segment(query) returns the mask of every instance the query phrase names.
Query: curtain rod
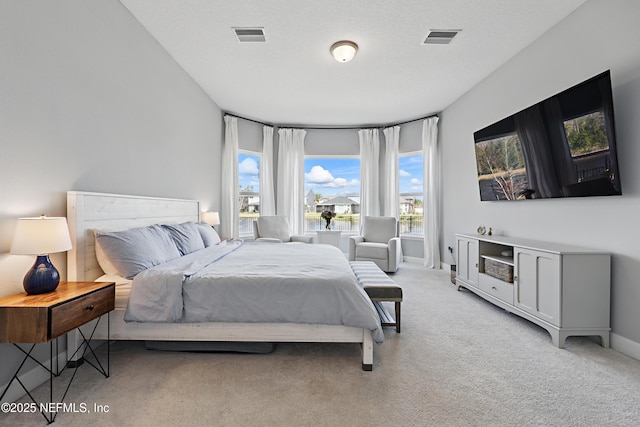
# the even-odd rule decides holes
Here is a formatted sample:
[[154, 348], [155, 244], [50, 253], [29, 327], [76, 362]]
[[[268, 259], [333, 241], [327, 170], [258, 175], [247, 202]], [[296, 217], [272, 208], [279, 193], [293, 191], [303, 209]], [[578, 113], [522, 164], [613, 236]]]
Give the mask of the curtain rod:
[[304, 129], [327, 130], [342, 130], [371, 129], [384, 128], [406, 124], [413, 122], [427, 119], [433, 117], [438, 117], [438, 114], [432, 114], [425, 116], [400, 122], [397, 122], [384, 125], [372, 126], [359, 126], [355, 127], [351, 126], [339, 127], [331, 127], [295, 125], [288, 125], [272, 124], [263, 122], [227, 112], [223, 114], [266, 126], [282, 128], [297, 128]]
[[224, 112], [224, 116], [229, 116], [238, 118], [244, 120], [252, 122], [266, 126], [274, 126], [274, 125], [263, 122], [256, 120], [240, 116], [236, 114], [233, 114], [228, 112]]

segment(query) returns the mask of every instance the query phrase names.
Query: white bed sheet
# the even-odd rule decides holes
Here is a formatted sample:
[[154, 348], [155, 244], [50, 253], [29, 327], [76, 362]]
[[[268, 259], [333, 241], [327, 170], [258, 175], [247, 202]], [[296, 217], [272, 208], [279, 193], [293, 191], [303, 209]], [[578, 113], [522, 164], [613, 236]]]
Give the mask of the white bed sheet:
[[115, 293], [115, 309], [127, 310], [126, 309], [129, 298], [131, 292], [132, 280], [124, 278], [120, 276], [116, 275], [103, 275], [96, 279], [95, 282], [115, 282], [116, 286]]

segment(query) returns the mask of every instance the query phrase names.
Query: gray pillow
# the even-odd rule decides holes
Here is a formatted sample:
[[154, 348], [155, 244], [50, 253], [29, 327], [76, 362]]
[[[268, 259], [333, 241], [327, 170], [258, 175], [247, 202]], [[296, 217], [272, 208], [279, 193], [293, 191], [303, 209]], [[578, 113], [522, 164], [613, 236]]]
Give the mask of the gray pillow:
[[109, 260], [117, 270], [120, 276], [131, 279], [140, 272], [159, 264], [180, 257], [180, 253], [175, 243], [167, 231], [159, 225], [154, 225], [147, 227], [138, 228], [117, 232], [96, 232], [96, 239]]
[[188, 222], [180, 224], [163, 224], [162, 227], [165, 228], [173, 239], [181, 254], [185, 255], [204, 248], [205, 247], [203, 240], [196, 224], [192, 222]]
[[212, 226], [206, 223], [197, 223], [198, 231], [199, 231], [205, 247], [208, 247], [216, 244], [220, 242], [221, 240], [218, 234]]

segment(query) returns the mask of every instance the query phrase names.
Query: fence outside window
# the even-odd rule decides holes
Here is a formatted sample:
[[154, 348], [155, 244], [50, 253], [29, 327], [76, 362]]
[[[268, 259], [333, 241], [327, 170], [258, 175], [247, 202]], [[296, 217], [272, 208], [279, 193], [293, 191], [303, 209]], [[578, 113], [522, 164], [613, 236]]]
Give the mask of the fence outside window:
[[[346, 214], [344, 215], [339, 215], [331, 220], [331, 230], [342, 231], [346, 233], [358, 233], [360, 230], [360, 214]], [[418, 234], [422, 235], [424, 231], [423, 215], [400, 215], [400, 234]], [[253, 235], [253, 221], [259, 216], [259, 212], [239, 212], [239, 236], [249, 236]], [[312, 232], [325, 230], [326, 221], [320, 217], [320, 213], [305, 213], [305, 224], [304, 228], [305, 232]]]

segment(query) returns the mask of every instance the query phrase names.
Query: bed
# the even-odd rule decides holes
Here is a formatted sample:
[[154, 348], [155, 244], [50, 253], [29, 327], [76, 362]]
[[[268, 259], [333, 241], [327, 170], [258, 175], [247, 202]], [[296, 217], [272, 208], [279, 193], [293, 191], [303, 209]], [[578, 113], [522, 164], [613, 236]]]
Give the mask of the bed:
[[[323, 323], [299, 323], [285, 318], [276, 320], [266, 317], [260, 321], [243, 322], [232, 319], [221, 321], [210, 321], [200, 318], [195, 321], [154, 319], [147, 321], [133, 317], [127, 313], [127, 305], [135, 285], [124, 281], [116, 285], [116, 309], [109, 315], [109, 329], [104, 321], [98, 324], [93, 338], [119, 340], [238, 342], [328, 342], [361, 344], [362, 352], [362, 370], [372, 370], [374, 339], [381, 343], [381, 330], [376, 328]], [[119, 231], [161, 224], [197, 223], [200, 219], [200, 203], [192, 200], [172, 199], [72, 191], [67, 193], [67, 215], [73, 247], [68, 253], [67, 277], [71, 281], [91, 281], [105, 277], [96, 256], [95, 230]], [[221, 242], [221, 246], [228, 247], [225, 251], [249, 254], [255, 254], [257, 244], [242, 250], [234, 248], [243, 244], [235, 242]], [[74, 354], [81, 345], [79, 334], [70, 334], [68, 338], [68, 354]], [[308, 245], [312, 255], [322, 245]], [[277, 246], [280, 251], [291, 244], [268, 244]], [[373, 305], [367, 300], [374, 313]]]

